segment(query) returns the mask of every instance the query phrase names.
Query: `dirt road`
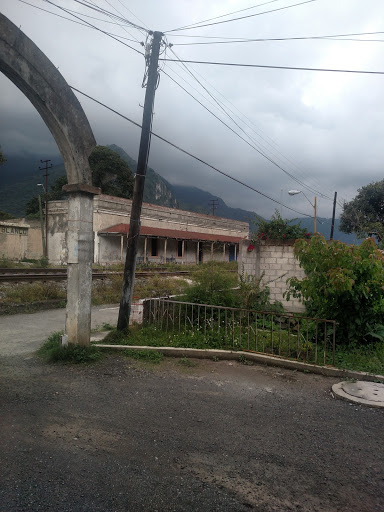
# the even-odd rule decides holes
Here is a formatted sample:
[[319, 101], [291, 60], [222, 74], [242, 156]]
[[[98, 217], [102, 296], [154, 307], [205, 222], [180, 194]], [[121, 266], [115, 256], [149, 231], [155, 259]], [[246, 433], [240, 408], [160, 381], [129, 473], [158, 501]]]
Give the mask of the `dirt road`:
[[[368, 408], [333, 399], [329, 391], [334, 379], [261, 366], [244, 366], [239, 363], [200, 361], [193, 367], [182, 366], [177, 360], [167, 360], [158, 366], [147, 366], [130, 360], [121, 355], [110, 355], [98, 364], [90, 366], [48, 366], [29, 353], [30, 342], [18, 341], [16, 353], [9, 354], [13, 330], [8, 326], [8, 352], [3, 353], [4, 343], [0, 342], [0, 512], [43, 512], [231, 511], [374, 512], [384, 511], [384, 452], [383, 447], [384, 415], [382, 410]], [[41, 325], [40, 313], [29, 315], [31, 324]]]

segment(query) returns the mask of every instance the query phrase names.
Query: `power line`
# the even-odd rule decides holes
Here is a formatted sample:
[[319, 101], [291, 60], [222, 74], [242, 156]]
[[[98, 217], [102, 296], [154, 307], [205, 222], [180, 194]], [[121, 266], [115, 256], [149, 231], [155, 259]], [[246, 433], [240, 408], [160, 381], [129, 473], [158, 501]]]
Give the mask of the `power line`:
[[81, 5], [100, 13], [108, 15], [131, 26], [132, 27], [137, 29], [146, 33], [148, 33], [148, 30], [146, 28], [136, 24], [127, 19], [123, 17], [120, 17], [94, 4], [88, 0], [72, 0], [75, 2]]
[[[308, 71], [331, 72], [348, 73], [361, 74], [384, 75], [384, 71], [351, 70], [321, 68], [298, 67], [288, 66], [261, 65], [255, 64], [231, 63], [210, 61], [206, 61], [186, 60], [182, 59], [180, 62], [195, 64], [200, 64], [215, 65], [251, 68], [281, 69], [292, 70]], [[158, 60], [173, 62], [177, 62], [177, 59], [163, 58]]]
[[[281, 170], [297, 183], [313, 193], [316, 193], [326, 198], [328, 197], [318, 191], [314, 190], [303, 182], [290, 173], [285, 169], [279, 165], [272, 159], [265, 154], [260, 148], [260, 145], [256, 148], [242, 137], [234, 130], [225, 123], [223, 124], [232, 131], [254, 149], [265, 158]], [[232, 116], [229, 115], [227, 111], [215, 96], [201, 83], [187, 66], [183, 63], [181, 63], [186, 70], [209, 95], [231, 121], [255, 144], [257, 144], [255, 140], [234, 120]], [[180, 62], [180, 60], [176, 53], [172, 49], [171, 51], [175, 56]], [[201, 104], [193, 95], [190, 96]], [[211, 114], [217, 117], [214, 113], [207, 109]], [[176, 81], [174, 82], [181, 87]], [[206, 108], [203, 104], [202, 106]], [[264, 146], [264, 150], [266, 149]]]
[[[272, 201], [294, 212], [307, 217], [313, 218], [313, 216], [303, 213], [297, 210], [286, 205], [251, 186], [240, 180], [219, 169], [193, 154], [184, 149], [161, 136], [151, 131], [151, 135], [155, 137], [183, 153], [198, 161], [203, 164], [235, 182], [236, 182]], [[76, 91], [89, 99], [100, 105], [139, 128], [142, 128], [141, 124], [136, 122], [112, 108], [74, 87], [70, 86], [72, 90]]]
[[[71, 22], [91, 29], [95, 29], [99, 31], [100, 29], [89, 24], [86, 24], [86, 20], [83, 22], [77, 21], [49, 10], [42, 8], [30, 3], [25, 0], [17, 0], [20, 2], [30, 6], [34, 8]], [[132, 39], [105, 31], [102, 32], [109, 36], [113, 36], [142, 45], [143, 44], [136, 39]], [[111, 23], [119, 26], [119, 24], [114, 22], [93, 17], [88, 15], [83, 14], [81, 15], [90, 18], [95, 19], [104, 23]], [[68, 13], [75, 12], [68, 9]]]
[[[254, 39], [238, 37], [211, 36], [199, 35], [174, 34], [173, 34], [172, 33], [172, 37], [195, 38], [209, 39], [230, 40], [254, 41], [275, 40], [279, 40], [278, 38], [268, 39]], [[309, 38], [307, 39], [314, 38], [328, 38], [347, 37], [367, 35], [371, 35], [384, 34], [384, 31], [376, 31], [374, 32], [364, 32], [356, 33], [338, 34], [319, 36], [307, 36], [303, 39]], [[301, 37], [292, 37], [288, 38], [283, 38], [283, 40], [288, 39], [301, 39]]]
[[199, 25], [199, 24], [211, 21], [242, 12], [266, 5], [271, 3], [275, 3], [277, 1], [281, 1], [279, 0], [269, 0], [269, 1], [246, 8], [235, 11], [225, 14], [207, 19], [201, 20], [192, 24], [181, 27], [181, 29], [183, 29], [191, 27], [195, 25]]
[[[123, 14], [111, 4], [108, 0], [104, 0], [107, 4], [115, 10], [118, 14], [122, 15]], [[122, 26], [121, 28], [132, 37], [134, 37], [127, 29], [126, 27]], [[136, 37], [135, 39], [138, 41], [138, 40]], [[110, 16], [109, 14], [108, 16]]]
[[271, 10], [249, 15], [231, 19], [229, 20], [224, 20], [212, 23], [209, 23], [196, 26], [188, 26], [182, 27], [164, 32], [166, 33], [175, 32], [173, 31], [189, 30], [199, 28], [231, 22], [262, 15], [265, 14], [283, 10], [318, 1], [316, 0], [306, 0], [299, 3], [286, 6]]
[[[264, 150], [271, 151], [271, 149], [267, 148], [260, 142], [256, 143], [255, 139], [248, 134], [244, 129], [239, 126], [223, 107], [222, 101], [220, 103], [197, 78], [184, 63], [180, 63], [197, 82], [209, 95], [232, 122], [234, 122], [248, 138]], [[298, 168], [297, 164], [284, 155], [278, 148], [278, 144], [266, 134], [265, 136], [272, 141], [273, 145], [261, 135], [251, 126], [241, 118], [227, 106], [226, 108], [252, 131], [255, 135], [261, 139], [272, 148], [272, 152], [277, 152], [288, 162], [293, 166]], [[196, 71], [195, 71], [205, 82], [221, 96], [223, 97], [226, 102], [230, 104], [250, 123], [253, 125], [255, 124], [246, 116], [231, 102], [224, 96], [200, 74]], [[310, 187], [301, 181], [293, 177], [294, 181], [299, 183], [311, 192], [329, 200], [333, 199], [317, 190], [314, 189], [314, 186]], [[176, 74], [196, 91], [200, 94], [202, 93], [196, 89], [186, 80], [173, 70]], [[175, 52], [171, 50], [178, 60], [179, 58]], [[212, 105], [211, 101], [202, 95], [208, 102]], [[277, 155], [274, 156], [281, 161], [281, 158]], [[305, 179], [303, 174], [301, 178]]]
[[68, 10], [64, 8], [55, 4], [49, 0], [43, 0], [46, 2], [52, 5], [78, 19], [84, 23], [106, 35], [117, 41], [127, 47], [128, 47], [141, 55], [145, 55], [142, 52], [120, 40], [116, 37], [92, 24], [91, 23], [72, 13], [67, 11]]
[[[204, 45], [227, 44], [243, 43], [260, 42], [270, 42], [274, 41], [278, 42], [285, 41], [315, 40], [342, 41], [369, 42], [384, 42], [384, 39], [370, 39], [348, 38], [340, 36], [318, 36], [298, 37], [276, 38], [268, 38], [246, 39], [223, 40], [215, 41], [210, 41], [182, 43], [172, 43], [172, 46], [181, 46]], [[376, 32], [379, 33], [384, 33], [384, 32]]]
[[[313, 192], [313, 190], [311, 189], [304, 183], [291, 174], [272, 159], [238, 133], [224, 121], [203, 104], [180, 84], [166, 72], [163, 69], [163, 73], [165, 74], [190, 96], [219, 121], [227, 128], [248, 145], [258, 153], [265, 158], [271, 163], [281, 170], [297, 183]], [[249, 137], [249, 135], [227, 114], [230, 119]], [[322, 193], [318, 193], [322, 196], [326, 198]]]

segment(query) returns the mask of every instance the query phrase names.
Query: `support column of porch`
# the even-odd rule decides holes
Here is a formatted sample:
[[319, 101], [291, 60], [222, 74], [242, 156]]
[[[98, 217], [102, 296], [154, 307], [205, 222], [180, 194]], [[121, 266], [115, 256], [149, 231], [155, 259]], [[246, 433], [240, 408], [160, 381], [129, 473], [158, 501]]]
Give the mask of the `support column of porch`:
[[165, 237], [164, 242], [164, 263], [167, 263], [167, 240]]
[[211, 242], [211, 261], [213, 261], [214, 246], [214, 242]]
[[226, 245], [224, 241], [223, 246], [223, 260], [225, 263], [226, 259]]
[[91, 302], [92, 280], [93, 246], [93, 195], [100, 193], [100, 189], [86, 185], [68, 185], [62, 188], [67, 191], [69, 196], [68, 209], [67, 249], [68, 253], [67, 264], [67, 295], [66, 318], [66, 333], [68, 337], [68, 343], [86, 345], [90, 344], [91, 322]]
[[147, 237], [145, 237], [144, 240], [144, 258], [143, 260], [145, 264], [147, 261]]

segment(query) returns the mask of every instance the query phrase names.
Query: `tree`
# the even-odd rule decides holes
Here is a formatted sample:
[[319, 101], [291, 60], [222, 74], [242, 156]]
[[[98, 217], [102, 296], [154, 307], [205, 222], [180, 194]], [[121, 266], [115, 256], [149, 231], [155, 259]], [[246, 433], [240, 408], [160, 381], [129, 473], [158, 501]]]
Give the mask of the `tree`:
[[377, 237], [379, 241], [384, 241], [384, 180], [372, 183], [359, 189], [356, 197], [351, 201], [343, 205], [343, 212], [340, 219], [340, 230], [346, 233], [354, 233], [360, 238], [365, 238], [373, 234]]
[[[101, 188], [102, 193], [119, 197], [132, 198], [134, 181], [134, 177], [128, 165], [115, 151], [103, 146], [97, 146], [89, 157], [89, 161], [92, 173], [92, 181], [94, 186]], [[55, 182], [51, 185], [48, 195], [48, 201], [65, 199], [66, 195], [62, 188], [67, 182], [67, 178], [65, 174], [57, 178]], [[38, 214], [39, 208], [38, 198], [37, 196], [30, 199], [26, 205], [26, 215], [31, 216]]]
[[1, 150], [1, 146], [0, 148], [0, 166], [4, 164], [7, 161]]
[[90, 166], [92, 171], [92, 175], [93, 185], [101, 188], [103, 193], [119, 197], [132, 198], [134, 181], [133, 175], [127, 163], [114, 151], [104, 146], [97, 146], [92, 153], [89, 159]]
[[297, 240], [294, 247], [295, 252], [306, 275], [302, 280], [292, 276], [288, 281], [289, 287], [286, 297], [288, 301], [291, 296], [304, 300], [308, 316], [338, 321], [338, 325], [336, 330], [337, 338], [341, 343], [370, 341], [374, 331], [379, 329], [383, 323], [384, 313], [384, 257], [372, 238], [363, 241], [360, 246], [350, 246], [337, 241], [327, 243], [322, 235], [315, 235], [309, 243], [304, 240]]

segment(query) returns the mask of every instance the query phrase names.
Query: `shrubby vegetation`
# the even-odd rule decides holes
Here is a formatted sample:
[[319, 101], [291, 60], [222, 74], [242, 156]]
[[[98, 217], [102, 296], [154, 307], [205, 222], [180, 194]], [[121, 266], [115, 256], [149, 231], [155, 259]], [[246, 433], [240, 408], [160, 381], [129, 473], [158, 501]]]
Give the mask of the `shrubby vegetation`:
[[312, 236], [310, 232], [300, 226], [300, 222], [293, 224], [290, 223], [295, 222], [289, 219], [283, 219], [277, 209], [269, 222], [263, 219], [257, 219], [256, 221], [257, 228], [252, 237], [253, 243], [258, 243], [262, 240], [272, 240], [293, 241], [300, 238], [308, 239]]
[[294, 277], [289, 279], [289, 289], [286, 296], [289, 301], [290, 296], [302, 299], [309, 315], [315, 317], [338, 321], [337, 335], [340, 342], [359, 343], [372, 341], [377, 338], [384, 339], [384, 329], [382, 325], [384, 320], [384, 257], [372, 239], [367, 239], [359, 246], [349, 246], [340, 242], [334, 241], [327, 243], [321, 235], [315, 235], [310, 242], [299, 240], [295, 243], [295, 253], [306, 273], [306, 277], [302, 279]]

